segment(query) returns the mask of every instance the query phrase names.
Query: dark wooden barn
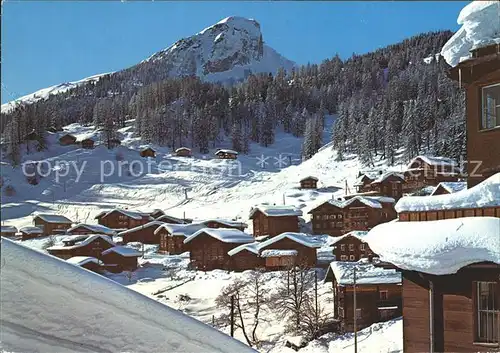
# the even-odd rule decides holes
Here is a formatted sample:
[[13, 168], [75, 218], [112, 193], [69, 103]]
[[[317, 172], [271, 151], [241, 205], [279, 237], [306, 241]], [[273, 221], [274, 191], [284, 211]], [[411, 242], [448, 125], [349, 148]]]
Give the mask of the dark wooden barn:
[[63, 245], [55, 245], [45, 249], [52, 255], [64, 259], [68, 259], [77, 256], [87, 256], [94, 257], [101, 260], [101, 255], [103, 251], [115, 246], [117, 245], [111, 240], [111, 238], [105, 235], [80, 235], [78, 236], [69, 236], [63, 240]]
[[191, 157], [192, 155], [192, 150], [186, 147], [181, 147], [175, 150], [175, 155], [181, 157]]
[[[356, 318], [356, 330], [360, 330], [375, 323], [389, 320], [401, 316], [402, 308], [402, 284], [401, 274], [392, 269], [375, 268], [372, 263], [334, 261], [330, 264], [325, 277], [325, 282], [332, 282], [332, 288], [334, 303], [334, 318], [340, 320], [340, 329], [344, 332], [353, 332]], [[354, 314], [354, 295], [356, 295], [356, 314]], [[354, 285], [354, 274], [356, 270], [356, 285]]]
[[93, 139], [89, 138], [85, 139], [83, 139], [80, 143], [82, 148], [87, 149], [93, 149], [95, 141]]
[[[258, 247], [259, 254], [266, 250], [277, 250], [274, 252], [267, 252], [266, 258], [270, 259], [269, 261], [266, 259], [266, 269], [269, 265], [270, 269], [274, 269], [288, 267], [291, 265], [296, 265], [306, 267], [315, 267], [317, 263], [317, 254], [316, 249], [322, 246], [321, 245], [308, 236], [302, 233], [286, 232], [268, 239], [260, 243]], [[291, 250], [297, 253], [287, 252]]]
[[148, 157], [155, 158], [156, 156], [156, 152], [153, 148], [149, 147], [145, 148], [140, 151], [140, 156], [143, 157]]
[[112, 229], [102, 225], [94, 224], [86, 224], [80, 223], [68, 229], [67, 228], [66, 234], [71, 235], [76, 235], [97, 234], [101, 234], [105, 235], [112, 236], [116, 235], [116, 231]]
[[131, 271], [135, 271], [138, 266], [138, 258], [142, 256], [140, 252], [132, 248], [121, 246], [115, 246], [103, 251], [101, 255], [101, 260], [104, 264], [107, 269], [113, 272]]
[[252, 207], [249, 217], [253, 222], [253, 227], [254, 237], [266, 235], [274, 236], [286, 232], [299, 232], [299, 216], [302, 216], [302, 211], [292, 206], [262, 205]]
[[219, 149], [221, 150], [217, 150], [215, 154], [219, 159], [237, 159], [239, 153], [233, 150], [225, 149]]
[[209, 219], [201, 222], [203, 224], [207, 227], [210, 228], [232, 228], [237, 229], [241, 231], [244, 231], [248, 226], [247, 224], [243, 222], [230, 220], [220, 219]]
[[159, 252], [166, 253], [172, 255], [184, 253], [186, 250], [184, 243], [185, 239], [201, 229], [206, 228], [206, 225], [202, 224], [170, 224], [166, 223], [157, 228], [154, 233], [160, 239], [159, 248]]
[[318, 178], [312, 176], [308, 176], [300, 180], [300, 188], [303, 189], [317, 189]]
[[228, 229], [220, 228], [216, 229], [208, 228], [204, 228], [185, 239], [184, 242], [186, 250], [190, 251], [190, 255], [191, 265], [198, 270], [208, 270], [219, 269], [232, 270], [231, 265], [231, 258], [227, 253], [238, 245], [254, 242], [254, 238], [250, 235], [235, 229]]
[[366, 231], [353, 231], [337, 238], [328, 244], [334, 247], [333, 253], [334, 253], [336, 261], [351, 261], [357, 262], [362, 258], [366, 258], [370, 259], [375, 256], [372, 252], [368, 243], [364, 239], [367, 233]]
[[66, 217], [61, 215], [49, 214], [37, 214], [33, 219], [33, 223], [36, 227], [40, 228], [44, 232], [41, 234], [45, 235], [64, 234], [67, 229], [71, 228], [72, 224], [72, 221]]
[[24, 240], [31, 239], [43, 236], [43, 230], [40, 228], [32, 226], [24, 226], [26, 227], [22, 227], [18, 230], [21, 235], [21, 239]]
[[0, 236], [5, 237], [15, 237], [18, 232], [18, 230], [16, 227], [12, 226], [0, 226]]
[[457, 182], [460, 175], [460, 171], [458, 167], [458, 163], [454, 160], [446, 157], [421, 155], [414, 158], [408, 165], [406, 169], [403, 173], [405, 181], [402, 185], [403, 191], [405, 193], [410, 193], [428, 186], [436, 186], [441, 182]]
[[94, 272], [98, 273], [102, 272], [103, 268], [102, 266], [103, 264], [101, 261], [96, 258], [87, 256], [77, 256], [67, 259], [66, 262], [67, 262]]
[[148, 213], [138, 212], [120, 209], [114, 209], [106, 212], [102, 212], [96, 216], [98, 223], [112, 229], [121, 229], [125, 228], [130, 229], [147, 223], [153, 220], [151, 216]]
[[155, 232], [157, 228], [166, 223], [156, 220], [134, 227], [118, 233], [117, 236], [122, 237], [124, 244], [131, 242], [140, 242], [146, 244], [160, 244], [160, 238]]
[[64, 146], [68, 145], [72, 145], [76, 143], [77, 139], [74, 135], [69, 134], [65, 134], [59, 138], [59, 144]]
[[467, 183], [465, 182], [441, 182], [436, 187], [431, 194], [431, 196], [435, 196], [440, 195], [449, 194], [461, 191], [466, 189], [467, 187]]
[[258, 246], [261, 243], [255, 242], [254, 243], [244, 244], [238, 246], [228, 252], [228, 254], [230, 257], [230, 268], [235, 271], [243, 271], [248, 270], [261, 269], [265, 268], [265, 259], [259, 256]]

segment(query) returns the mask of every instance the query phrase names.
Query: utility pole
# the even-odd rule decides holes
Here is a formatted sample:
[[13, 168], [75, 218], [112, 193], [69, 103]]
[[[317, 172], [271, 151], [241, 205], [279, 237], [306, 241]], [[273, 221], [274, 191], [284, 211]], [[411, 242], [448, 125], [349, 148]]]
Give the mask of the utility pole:
[[353, 297], [354, 317], [354, 352], [357, 353], [357, 307], [356, 288], [356, 269], [354, 266], [353, 277]]
[[318, 278], [316, 270], [315, 272], [315, 322], [315, 329], [319, 331], [319, 317], [318, 298]]
[[234, 323], [235, 325], [234, 318], [234, 295], [231, 295], [230, 319], [230, 333], [231, 337], [234, 337]]
[[283, 193], [283, 205], [285, 205], [286, 204], [285, 199], [285, 193]]
[[187, 199], [188, 198], [187, 189], [184, 189], [185, 195], [185, 199]]

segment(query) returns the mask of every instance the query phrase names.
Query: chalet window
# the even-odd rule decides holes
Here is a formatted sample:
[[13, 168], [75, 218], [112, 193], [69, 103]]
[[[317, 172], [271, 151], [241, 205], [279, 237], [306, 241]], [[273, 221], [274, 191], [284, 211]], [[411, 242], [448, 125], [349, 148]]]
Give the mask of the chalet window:
[[346, 261], [348, 259], [347, 255], [341, 255], [341, 261]]
[[355, 261], [355, 256], [354, 255], [350, 255], [349, 258], [351, 261]]
[[330, 222], [330, 227], [333, 228], [335, 227], [335, 222]]
[[343, 227], [343, 223], [341, 222], [337, 222], [337, 224], [336, 224], [338, 228], [342, 228]]
[[349, 244], [349, 251], [354, 251], [354, 244]]
[[323, 215], [322, 219], [323, 217], [323, 220], [327, 220], [328, 219], [328, 215]]
[[342, 244], [341, 247], [341, 251], [345, 251], [345, 244]]
[[356, 309], [356, 319], [362, 319], [362, 309]]
[[342, 219], [343, 215], [342, 217], [342, 214], [338, 214], [337, 218], [338, 216], [338, 219]]
[[335, 219], [336, 219], [336, 215], [333, 215], [333, 214], [329, 216], [330, 220]]
[[499, 290], [497, 282], [476, 282], [476, 293], [475, 314], [477, 315], [476, 324], [476, 341], [488, 343], [498, 343], [499, 339], [500, 325], [499, 321], [500, 315]]
[[482, 111], [481, 126], [481, 130], [490, 129], [500, 127], [500, 84], [496, 84], [488, 86], [482, 88]]
[[360, 244], [360, 249], [361, 251], [365, 251], [365, 244]]
[[382, 290], [379, 292], [379, 296], [380, 300], [387, 300], [388, 298], [388, 291], [386, 290]]

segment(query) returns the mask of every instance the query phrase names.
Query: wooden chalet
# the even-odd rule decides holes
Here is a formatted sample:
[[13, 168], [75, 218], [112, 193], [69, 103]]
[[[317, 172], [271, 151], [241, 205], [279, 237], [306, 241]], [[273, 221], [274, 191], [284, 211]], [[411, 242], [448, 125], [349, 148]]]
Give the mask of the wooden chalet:
[[101, 261], [96, 258], [88, 256], [76, 256], [68, 259], [65, 261], [67, 262], [94, 272], [99, 273], [103, 270], [102, 264], [103, 265], [102, 261]]
[[139, 242], [145, 244], [160, 244], [160, 238], [155, 232], [157, 228], [166, 223], [156, 220], [134, 227], [118, 233], [117, 236], [122, 237], [124, 244], [131, 242]]
[[385, 196], [393, 198], [397, 200], [403, 196], [403, 185], [405, 181], [403, 173], [391, 172], [386, 173], [381, 173], [376, 176], [373, 174], [364, 173], [359, 176], [355, 185], [358, 194], [363, 196]]
[[156, 220], [171, 224], [183, 224], [192, 223], [185, 219], [182, 219], [168, 215], [164, 215], [157, 218], [156, 219]]
[[377, 266], [396, 269], [403, 274], [403, 348], [405, 353], [428, 352], [490, 352], [499, 350], [500, 330], [500, 240], [498, 231], [500, 227], [500, 219], [489, 217], [475, 217], [422, 222], [393, 222], [381, 225], [373, 229], [367, 237], [372, 248], [381, 257]]
[[72, 145], [76, 143], [77, 139], [74, 135], [69, 134], [65, 134], [59, 138], [59, 144], [64, 146], [68, 145]]
[[104, 251], [117, 245], [111, 240], [111, 238], [105, 235], [78, 235], [76, 236], [68, 236], [62, 240], [63, 245], [58, 245], [52, 246], [46, 249], [51, 255], [64, 259], [68, 259], [77, 256], [87, 256], [94, 257], [101, 260], [101, 253]]
[[311, 221], [314, 234], [328, 234], [334, 236], [338, 236], [355, 230], [364, 231], [371, 229], [378, 224], [390, 221], [396, 218], [397, 214], [394, 208], [395, 199], [383, 196], [357, 196], [343, 201], [332, 199], [321, 203], [308, 212], [311, 214]]
[[149, 147], [145, 148], [140, 151], [140, 156], [143, 157], [148, 157], [155, 158], [156, 156], [156, 152], [153, 148]]
[[192, 155], [192, 150], [186, 147], [181, 147], [175, 150], [175, 155], [181, 157], [191, 157]]
[[31, 239], [43, 236], [43, 230], [40, 228], [32, 226], [25, 226], [27, 227], [22, 227], [18, 230], [21, 235], [21, 239], [24, 240]]
[[468, 187], [466, 182], [441, 182], [436, 187], [431, 194], [431, 196], [441, 195], [454, 193], [457, 192], [464, 190]]
[[158, 219], [160, 217], [165, 216], [165, 212], [159, 209], [155, 209], [155, 210], [148, 212], [150, 216], [154, 219]]
[[5, 237], [15, 237], [18, 232], [18, 230], [16, 227], [12, 226], [0, 226], [0, 236]]
[[462, 61], [456, 66], [451, 69], [450, 76], [466, 86], [467, 149], [468, 164], [467, 162], [468, 186], [471, 187], [500, 171], [500, 153], [498, 153], [498, 141], [500, 141], [500, 49], [497, 43], [488, 46], [472, 50], [469, 59]]
[[371, 259], [375, 256], [371, 250], [368, 243], [364, 239], [367, 233], [366, 231], [352, 231], [344, 235], [336, 238], [328, 244], [334, 247], [333, 253], [336, 261], [345, 261], [356, 262], [363, 258]]
[[215, 154], [219, 159], [237, 159], [238, 155], [238, 152], [228, 149], [220, 149], [216, 151]]
[[252, 242], [254, 243], [243, 244], [236, 247], [229, 251], [228, 254], [230, 257], [230, 268], [235, 271], [241, 271], [250, 270], [261, 269], [265, 268], [265, 258], [260, 256], [259, 255], [258, 246], [261, 244], [258, 242]]
[[147, 223], [153, 220], [151, 216], [147, 213], [131, 211], [122, 209], [114, 209], [106, 212], [102, 212], [96, 216], [98, 223], [112, 229], [121, 229], [125, 228], [130, 229]]
[[102, 225], [94, 224], [88, 224], [80, 223], [70, 228], [66, 231], [66, 234], [71, 235], [78, 235], [97, 234], [101, 234], [105, 235], [112, 236], [116, 235], [116, 231], [112, 229]]
[[397, 203], [396, 208], [398, 212], [400, 221], [430, 221], [447, 219], [465, 217], [500, 217], [500, 173], [498, 173], [469, 189], [464, 190], [458, 193], [448, 194], [436, 196], [420, 196], [404, 197]]
[[154, 235], [158, 237], [160, 242], [159, 245], [159, 252], [166, 253], [171, 255], [184, 253], [186, 250], [184, 243], [185, 239], [201, 229], [206, 228], [206, 224], [171, 224], [167, 223], [160, 226], [155, 230]]
[[210, 219], [200, 222], [203, 224], [207, 227], [210, 228], [230, 228], [237, 229], [243, 232], [248, 226], [247, 224], [243, 222], [230, 220], [220, 219]]
[[302, 211], [292, 206], [262, 205], [252, 207], [249, 217], [253, 222], [253, 231], [255, 237], [265, 235], [274, 236], [286, 232], [299, 232], [299, 216], [302, 216]]
[[115, 246], [103, 251], [100, 258], [104, 264], [106, 269], [112, 272], [133, 271], [137, 270], [138, 264], [138, 258], [142, 256], [141, 252], [138, 251], [132, 248], [121, 246]]
[[80, 141], [81, 147], [85, 149], [93, 149], [94, 147], [95, 142], [94, 140], [90, 138], [87, 138]]
[[250, 235], [235, 229], [228, 229], [220, 228], [216, 229], [210, 228], [203, 228], [190, 236], [184, 240], [185, 249], [190, 251], [190, 255], [191, 265], [198, 270], [208, 270], [219, 269], [232, 270], [231, 265], [231, 258], [228, 254], [229, 251], [239, 245], [254, 242], [254, 238]]
[[[392, 269], [377, 268], [368, 262], [347, 262], [335, 261], [330, 264], [325, 277], [325, 282], [332, 282], [332, 288], [334, 303], [334, 318], [340, 321], [340, 330], [345, 333], [354, 331], [354, 321], [356, 315], [356, 330], [360, 330], [378, 322], [383, 322], [401, 316], [402, 308], [402, 281], [401, 274]], [[356, 310], [354, 315], [354, 295], [356, 295]], [[356, 270], [356, 284], [354, 284], [354, 274]]]
[[64, 234], [72, 225], [72, 221], [66, 217], [61, 215], [49, 214], [37, 214], [33, 219], [33, 224], [38, 228], [42, 229], [42, 235]]
[[266, 269], [274, 270], [279, 269], [288, 268], [295, 265], [306, 267], [315, 267], [317, 262], [317, 248], [321, 247], [321, 245], [303, 233], [298, 233], [286, 232], [259, 243], [258, 248], [259, 256], [264, 257]]
[[427, 186], [436, 186], [441, 182], [456, 182], [461, 173], [455, 160], [446, 157], [430, 156], [421, 155], [414, 158], [408, 165], [406, 169], [403, 173], [405, 182], [402, 185], [402, 191], [405, 193], [410, 193], [421, 189]]
[[300, 180], [300, 188], [303, 189], [317, 189], [318, 178], [312, 176], [308, 176]]

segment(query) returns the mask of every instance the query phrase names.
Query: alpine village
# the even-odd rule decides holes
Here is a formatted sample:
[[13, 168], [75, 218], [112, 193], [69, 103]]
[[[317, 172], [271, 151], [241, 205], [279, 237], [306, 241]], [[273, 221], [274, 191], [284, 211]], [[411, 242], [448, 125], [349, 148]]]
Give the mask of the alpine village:
[[[59, 203], [55, 188], [48, 192], [46, 206], [36, 208], [27, 190], [26, 203], [13, 200], [29, 188], [2, 174], [2, 286], [11, 283], [15, 288], [2, 294], [2, 308], [9, 308], [9, 295], [22, 299], [27, 290], [31, 269], [43, 274], [45, 259], [52, 259], [57, 277], [80, 283], [75, 288], [93, 287], [93, 278], [104, 278], [127, 291], [122, 300], [137, 308], [145, 298], [174, 308], [216, 329], [199, 336], [221, 339], [210, 332], [219, 330], [245, 344], [226, 349], [235, 353], [249, 348], [272, 353], [299, 351], [308, 352], [500, 352], [500, 30], [495, 41], [467, 48], [467, 57], [444, 64], [445, 49], [454, 43], [454, 35], [444, 46], [440, 61], [450, 85], [465, 96], [463, 139], [464, 162], [445, 148], [438, 153], [422, 153], [410, 144], [390, 147], [381, 159], [392, 163], [378, 164], [365, 157], [359, 145], [354, 179], [345, 178], [344, 184], [332, 184], [312, 161], [330, 148], [338, 158], [327, 163], [349, 163], [355, 142], [348, 142], [344, 128], [356, 97], [339, 104], [334, 111], [322, 99], [320, 109], [306, 119], [305, 132], [298, 132], [293, 116], [284, 130], [304, 138], [302, 161], [287, 168], [297, 168], [310, 162], [309, 167], [290, 171], [294, 185], [285, 192], [276, 186], [277, 198], [252, 203], [252, 198], [266, 181], [253, 179], [249, 173], [236, 182], [230, 174], [214, 176], [214, 186], [198, 204], [191, 201], [201, 194], [182, 179], [187, 170], [175, 168], [168, 180], [169, 188], [155, 192], [139, 206], [120, 204], [120, 188], [132, 188], [140, 200], [145, 185], [118, 181], [103, 185], [88, 176], [95, 194], [81, 188], [74, 197], [61, 196], [67, 205], [78, 205], [78, 211], [71, 213]], [[226, 166], [246, 165], [251, 129], [238, 127], [232, 134], [233, 145], [218, 145], [209, 140], [197, 145], [173, 138], [168, 157], [203, 169], [208, 162]], [[79, 152], [82, 157], [124, 149], [124, 135], [109, 132], [106, 119], [102, 121], [97, 135], [55, 126], [43, 132], [35, 128], [26, 135], [28, 147], [45, 133], [55, 136], [55, 143], [68, 154]], [[145, 117], [137, 128], [146, 145], [112, 152], [116, 163], [130, 158], [157, 163], [166, 150], [155, 134], [148, 135]], [[330, 147], [313, 148], [319, 116], [336, 114]], [[26, 179], [30, 189], [44, 185], [45, 179], [39, 168], [42, 158], [23, 165], [35, 171]], [[246, 114], [271, 109], [263, 106], [243, 112], [247, 104], [237, 100], [243, 89], [231, 93], [230, 114]], [[379, 346], [382, 341], [400, 340], [395, 349], [362, 346], [375, 336]], [[253, 204], [238, 214], [230, 202], [238, 197]], [[164, 204], [174, 190], [182, 190], [180, 202]], [[415, 102], [409, 99], [400, 105], [390, 104], [387, 112], [400, 108], [405, 110]], [[209, 196], [228, 190], [218, 202], [229, 206], [215, 207], [216, 199]], [[280, 135], [274, 134], [264, 145], [280, 145]], [[248, 193], [234, 191], [245, 183], [253, 183]], [[97, 103], [94, 109], [106, 115], [107, 103]], [[125, 296], [134, 290], [145, 295], [144, 299]], [[391, 167], [396, 158], [407, 158], [398, 168]], [[63, 181], [64, 195], [76, 185]], [[23, 211], [28, 208], [25, 219], [8, 215]], [[132, 344], [129, 350], [116, 345], [116, 351], [140, 351]], [[28, 114], [29, 104], [11, 114]], [[91, 195], [102, 195], [107, 200], [96, 208], [97, 197]], [[184, 325], [180, 317], [171, 316], [172, 324]], [[342, 173], [344, 167], [327, 169], [327, 173]], [[17, 260], [22, 272], [9, 272]], [[150, 180], [148, 187], [157, 188], [162, 181]], [[60, 283], [59, 291], [76, 291]], [[14, 330], [14, 324], [2, 325], [2, 330]], [[2, 141], [2, 148], [12, 148], [7, 139]], [[138, 97], [133, 109], [140, 109], [142, 102]], [[313, 347], [330, 342], [323, 351]], [[178, 350], [172, 346], [163, 346], [165, 352]], [[201, 175], [199, 183], [213, 183]], [[223, 351], [208, 345], [205, 351]], [[281, 95], [269, 88], [266, 95]], [[51, 335], [49, 322], [43, 335]], [[75, 305], [86, 306], [77, 296]], [[102, 301], [112, 300], [102, 291]], [[62, 333], [58, 339], [71, 340]], [[131, 333], [139, 337], [143, 329]], [[41, 293], [36, 302], [45, 301]]]

